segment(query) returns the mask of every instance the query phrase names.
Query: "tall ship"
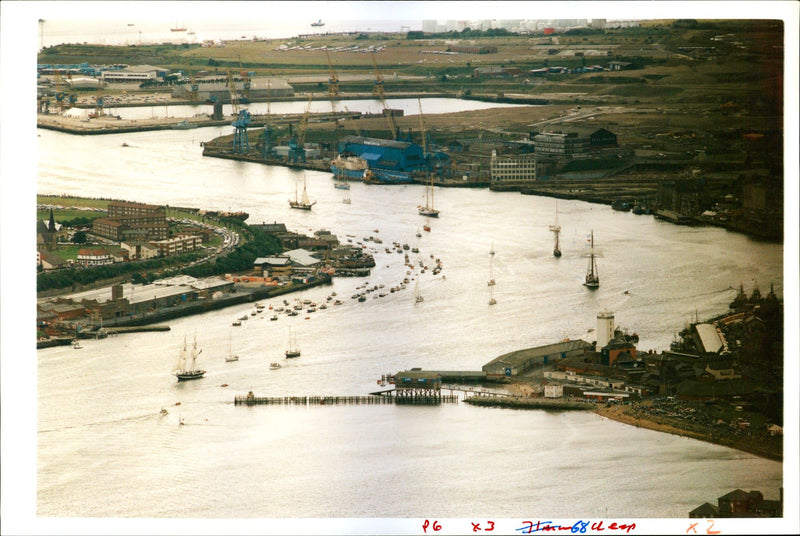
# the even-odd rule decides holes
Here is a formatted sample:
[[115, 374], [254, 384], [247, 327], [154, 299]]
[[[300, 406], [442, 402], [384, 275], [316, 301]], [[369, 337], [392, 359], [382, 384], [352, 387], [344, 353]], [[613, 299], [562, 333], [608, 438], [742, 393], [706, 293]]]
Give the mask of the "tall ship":
[[197, 368], [197, 360], [202, 350], [198, 351], [196, 339], [193, 344], [191, 352], [188, 352], [185, 337], [184, 344], [179, 354], [176, 369], [174, 373], [179, 381], [187, 381], [202, 378], [207, 371]]
[[418, 206], [418, 211], [420, 215], [432, 217], [439, 217], [439, 211], [434, 208], [434, 199], [433, 176], [434, 175], [430, 174], [430, 180], [428, 184], [426, 184], [426, 192], [425, 196], [426, 200], [424, 207], [423, 205]]
[[298, 199], [297, 192], [297, 187], [296, 185], [295, 201], [289, 200], [290, 207], [292, 208], [310, 211], [312, 207], [317, 201], [310, 202], [307, 191], [305, 174], [304, 177], [304, 186], [302, 194], [302, 197]]
[[556, 203], [556, 211], [555, 220], [554, 224], [549, 226], [550, 231], [554, 233], [554, 244], [553, 255], [556, 257], [561, 257], [561, 252], [559, 242], [559, 235], [561, 228], [558, 221], [557, 202]]
[[368, 168], [368, 164], [365, 159], [357, 156], [344, 156], [340, 154], [335, 159], [331, 161], [331, 171], [335, 177], [351, 180], [363, 180], [364, 173]]
[[289, 327], [288, 348], [285, 352], [286, 358], [295, 358], [301, 356], [301, 350], [297, 344], [296, 335], [293, 336], [291, 328]]
[[595, 259], [601, 256], [600, 252], [594, 247], [593, 232], [592, 230], [589, 240], [589, 249], [585, 256], [590, 259], [587, 273], [585, 279], [584, 285], [588, 288], [593, 290], [599, 288], [599, 276]]

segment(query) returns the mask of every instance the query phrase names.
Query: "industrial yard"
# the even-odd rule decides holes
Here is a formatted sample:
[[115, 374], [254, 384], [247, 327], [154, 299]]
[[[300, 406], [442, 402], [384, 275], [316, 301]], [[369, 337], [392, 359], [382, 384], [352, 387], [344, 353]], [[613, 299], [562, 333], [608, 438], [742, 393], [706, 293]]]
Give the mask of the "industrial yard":
[[[644, 203], [651, 209], [663, 208], [695, 220], [770, 238], [782, 237], [782, 83], [782, 27], [770, 21], [651, 21], [636, 28], [597, 29], [542, 34], [487, 36], [479, 32], [470, 36], [366, 33], [301, 35], [290, 39], [247, 38], [234, 41], [133, 46], [63, 45], [46, 48], [38, 55], [41, 77], [39, 126], [79, 134], [233, 125], [231, 134], [205, 141], [205, 155], [282, 164], [272, 148], [295, 143], [318, 144], [322, 152], [316, 157], [283, 156], [283, 163], [324, 170], [340, 149], [339, 139], [352, 134], [390, 141], [407, 132], [409, 142], [421, 145], [423, 129], [431, 152], [438, 151], [449, 162], [435, 172], [440, 185], [483, 186], [611, 204]], [[536, 175], [514, 183], [497, 181], [491, 174], [492, 157], [509, 158], [531, 151], [536, 134], [595, 129], [615, 134], [616, 150], [559, 162], [537, 157]], [[350, 99], [384, 99], [442, 97], [520, 104], [516, 107], [441, 114], [349, 113], [346, 102]], [[234, 114], [224, 116], [221, 109], [193, 116], [126, 120], [113, 116], [115, 106], [168, 106], [203, 102], [230, 103]], [[306, 101], [329, 100], [338, 114], [240, 115], [250, 102]], [[73, 89], [74, 81], [103, 64], [127, 65], [129, 71], [99, 73], [103, 83], [91, 89]], [[93, 109], [89, 116], [69, 117], [57, 112], [67, 107]], [[68, 65], [89, 65], [71, 73], [57, 67]], [[670, 191], [690, 193], [665, 197], [665, 183]], [[124, 80], [152, 76], [143, 84]], [[265, 125], [270, 127], [268, 140], [264, 143]], [[767, 197], [758, 207], [750, 202]]]

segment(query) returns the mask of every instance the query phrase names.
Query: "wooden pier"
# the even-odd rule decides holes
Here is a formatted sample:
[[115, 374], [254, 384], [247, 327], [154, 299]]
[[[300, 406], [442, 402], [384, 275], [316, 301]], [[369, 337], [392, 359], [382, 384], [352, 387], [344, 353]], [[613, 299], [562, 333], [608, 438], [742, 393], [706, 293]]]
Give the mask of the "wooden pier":
[[298, 396], [266, 397], [256, 396], [252, 391], [245, 395], [236, 395], [234, 401], [234, 405], [300, 405], [304, 406], [319, 405], [364, 405], [387, 404], [434, 405], [445, 403], [457, 403], [459, 399], [457, 395], [394, 393], [394, 389], [379, 393], [375, 393], [364, 396]]

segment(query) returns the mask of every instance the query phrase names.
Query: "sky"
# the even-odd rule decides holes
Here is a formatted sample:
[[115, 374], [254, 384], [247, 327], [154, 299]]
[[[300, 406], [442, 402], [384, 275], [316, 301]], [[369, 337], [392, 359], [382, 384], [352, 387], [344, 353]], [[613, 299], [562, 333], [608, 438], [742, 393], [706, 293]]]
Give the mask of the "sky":
[[507, 1], [296, 1], [243, 2], [239, 1], [120, 1], [110, 2], [78, 1], [50, 1], [36, 2], [8, 0], [4, 4], [18, 4], [35, 23], [40, 18], [55, 18], [68, 20], [141, 18], [144, 12], [148, 20], [162, 20], [166, 22], [187, 18], [188, 13], [192, 19], [207, 18], [277, 17], [283, 20], [390, 20], [433, 20], [589, 18], [625, 19], [672, 18], [690, 15], [694, 18], [727, 18], [756, 17], [769, 12], [769, 4], [783, 4], [787, 2], [752, 2], [748, 1], [718, 2], [687, 2], [653, 1], [647, 2]]

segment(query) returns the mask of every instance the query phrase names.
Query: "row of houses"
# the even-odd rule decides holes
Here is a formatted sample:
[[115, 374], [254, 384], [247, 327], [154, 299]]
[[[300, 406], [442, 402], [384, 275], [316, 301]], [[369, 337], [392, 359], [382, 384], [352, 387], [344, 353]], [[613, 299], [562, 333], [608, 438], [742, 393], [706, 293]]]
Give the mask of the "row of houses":
[[[168, 239], [147, 242], [143, 241], [133, 241], [121, 242], [119, 247], [98, 247], [82, 248], [78, 250], [75, 263], [80, 266], [89, 267], [109, 265], [119, 262], [124, 262], [136, 260], [143, 260], [180, 254], [197, 250], [202, 247], [203, 241], [201, 236], [185, 233]], [[45, 269], [60, 268], [69, 263], [63, 259], [59, 262], [53, 259], [54, 255], [40, 252], [40, 261]]]

